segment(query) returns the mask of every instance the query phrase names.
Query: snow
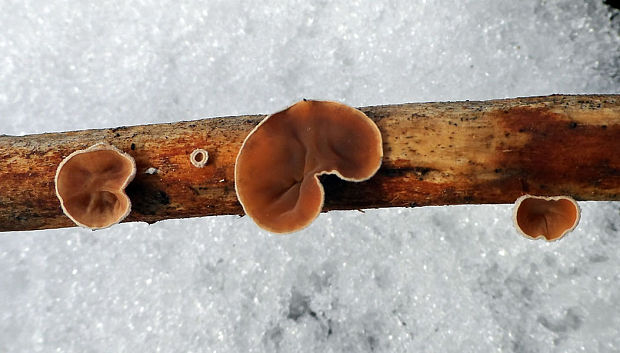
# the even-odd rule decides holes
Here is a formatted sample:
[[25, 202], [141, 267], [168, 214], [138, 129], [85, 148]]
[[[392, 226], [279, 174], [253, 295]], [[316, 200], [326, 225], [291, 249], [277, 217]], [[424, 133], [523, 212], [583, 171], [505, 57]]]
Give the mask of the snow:
[[[247, 217], [224, 216], [159, 222], [155, 224], [127, 223], [97, 232], [77, 229], [0, 233], [0, 352], [453, 352], [620, 351], [620, 202], [580, 202], [583, 217], [577, 230], [554, 244], [524, 239], [512, 227], [510, 205], [463, 206], [335, 212], [321, 215], [311, 227], [290, 236], [272, 235], [258, 229]], [[228, 115], [274, 112], [302, 98], [337, 100], [355, 106], [409, 102], [497, 98], [562, 93], [620, 93], [620, 25], [609, 20], [613, 12], [600, 1], [545, 0], [397, 1], [273, 1], [264, 3], [229, 0], [203, 2], [156, 0], [83, 2], [65, 1], [0, 0], [0, 134], [23, 134], [185, 120]]]

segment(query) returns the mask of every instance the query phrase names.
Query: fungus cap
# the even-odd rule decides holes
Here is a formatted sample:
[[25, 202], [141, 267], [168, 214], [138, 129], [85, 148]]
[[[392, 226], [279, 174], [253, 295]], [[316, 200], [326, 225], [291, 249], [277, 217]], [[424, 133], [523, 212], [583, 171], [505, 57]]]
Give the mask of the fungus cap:
[[244, 210], [261, 228], [276, 233], [289, 233], [305, 228], [320, 214], [324, 200], [324, 190], [317, 177], [322, 174], [334, 174], [347, 181], [364, 181], [373, 176], [380, 167], [383, 154], [381, 134], [375, 123], [362, 112], [354, 108], [336, 102], [303, 100], [284, 110], [267, 117], [256, 126], [246, 138], [237, 156], [235, 168], [235, 186], [238, 198]]
[[105, 228], [120, 222], [130, 213], [131, 203], [124, 190], [134, 177], [136, 172], [136, 166], [133, 157], [108, 144], [100, 143], [83, 150], [75, 151], [65, 158], [58, 166], [55, 178], [55, 189], [64, 213], [79, 226], [94, 229]]
[[528, 195], [524, 195], [516, 200], [513, 217], [514, 222], [517, 229], [521, 234], [528, 238], [533, 239], [543, 238], [550, 242], [561, 238], [576, 227], [580, 219], [580, 210], [575, 200], [567, 196], [544, 197]]

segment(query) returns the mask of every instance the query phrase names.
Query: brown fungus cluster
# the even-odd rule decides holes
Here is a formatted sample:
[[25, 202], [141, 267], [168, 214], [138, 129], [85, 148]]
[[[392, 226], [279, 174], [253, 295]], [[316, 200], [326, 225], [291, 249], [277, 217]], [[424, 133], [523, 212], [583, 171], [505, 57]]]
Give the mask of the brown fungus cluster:
[[133, 180], [136, 172], [136, 166], [133, 157], [108, 144], [100, 143], [83, 150], [75, 151], [65, 158], [58, 166], [55, 179], [56, 192], [61, 204], [64, 213], [79, 226], [94, 229], [105, 228], [120, 222], [128, 215], [131, 209], [131, 201], [124, 192], [125, 187]]
[[324, 200], [324, 190], [317, 177], [322, 174], [334, 174], [347, 181], [364, 181], [373, 176], [380, 167], [383, 154], [381, 133], [375, 123], [362, 112], [354, 108], [335, 102], [303, 100], [284, 110], [266, 117], [246, 138], [237, 157], [235, 168], [235, 186], [238, 198], [244, 210], [261, 228], [276, 233], [290, 233], [307, 227], [320, 213]]

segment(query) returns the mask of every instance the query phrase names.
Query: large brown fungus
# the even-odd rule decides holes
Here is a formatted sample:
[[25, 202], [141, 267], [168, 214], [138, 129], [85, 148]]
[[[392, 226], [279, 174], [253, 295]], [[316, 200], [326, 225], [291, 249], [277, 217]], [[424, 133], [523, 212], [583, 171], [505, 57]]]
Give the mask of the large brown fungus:
[[63, 160], [58, 167], [55, 179], [56, 191], [64, 213], [78, 225], [92, 229], [106, 228], [123, 220], [129, 213], [131, 209], [131, 201], [123, 191], [136, 174], [136, 166], [133, 157], [108, 144], [99, 143], [87, 149], [75, 151]]
[[247, 214], [262, 228], [275, 233], [287, 233], [299, 230], [309, 225], [319, 214], [323, 206], [324, 190], [317, 177], [322, 174], [335, 174], [346, 181], [364, 181], [373, 176], [380, 167], [383, 154], [380, 131], [373, 121], [357, 109], [335, 102], [304, 100], [280, 112], [268, 116], [247, 136], [237, 157], [235, 169], [235, 185], [238, 198]]
[[515, 206], [513, 218], [518, 231], [525, 236], [532, 239], [544, 238], [548, 241], [558, 240], [577, 226], [580, 218], [580, 210], [575, 200], [567, 196], [547, 197], [524, 195], [515, 201]]

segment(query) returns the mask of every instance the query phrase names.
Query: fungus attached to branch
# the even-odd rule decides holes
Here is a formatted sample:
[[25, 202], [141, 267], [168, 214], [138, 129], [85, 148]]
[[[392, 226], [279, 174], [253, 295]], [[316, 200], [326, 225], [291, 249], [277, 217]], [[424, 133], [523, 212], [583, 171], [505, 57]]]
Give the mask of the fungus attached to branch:
[[380, 167], [383, 154], [381, 133], [374, 122], [359, 110], [339, 103], [332, 102], [304, 100], [280, 112], [268, 116], [247, 136], [237, 156], [235, 168], [235, 186], [238, 198], [245, 212], [262, 228], [275, 233], [288, 233], [300, 230], [309, 225], [319, 214], [323, 206], [324, 190], [317, 177], [322, 174], [334, 174], [347, 181], [364, 181], [373, 176]]
[[190, 155], [190, 161], [195, 167], [202, 168], [207, 164], [209, 156], [207, 151], [203, 149], [195, 149]]
[[513, 219], [517, 230], [526, 237], [532, 239], [537, 239], [543, 237], [548, 241], [553, 241], [561, 238], [576, 227], [580, 218], [580, 210], [575, 200], [568, 196], [546, 197], [541, 197], [529, 195], [523, 195], [515, 203]]
[[72, 153], [61, 162], [58, 166], [55, 179], [56, 193], [59, 199], [64, 213], [79, 226], [94, 229], [105, 228], [120, 222], [128, 215], [131, 209], [131, 203], [124, 190], [134, 177], [136, 172], [136, 166], [133, 157], [108, 144], [100, 143], [83, 150], [79, 150]]

